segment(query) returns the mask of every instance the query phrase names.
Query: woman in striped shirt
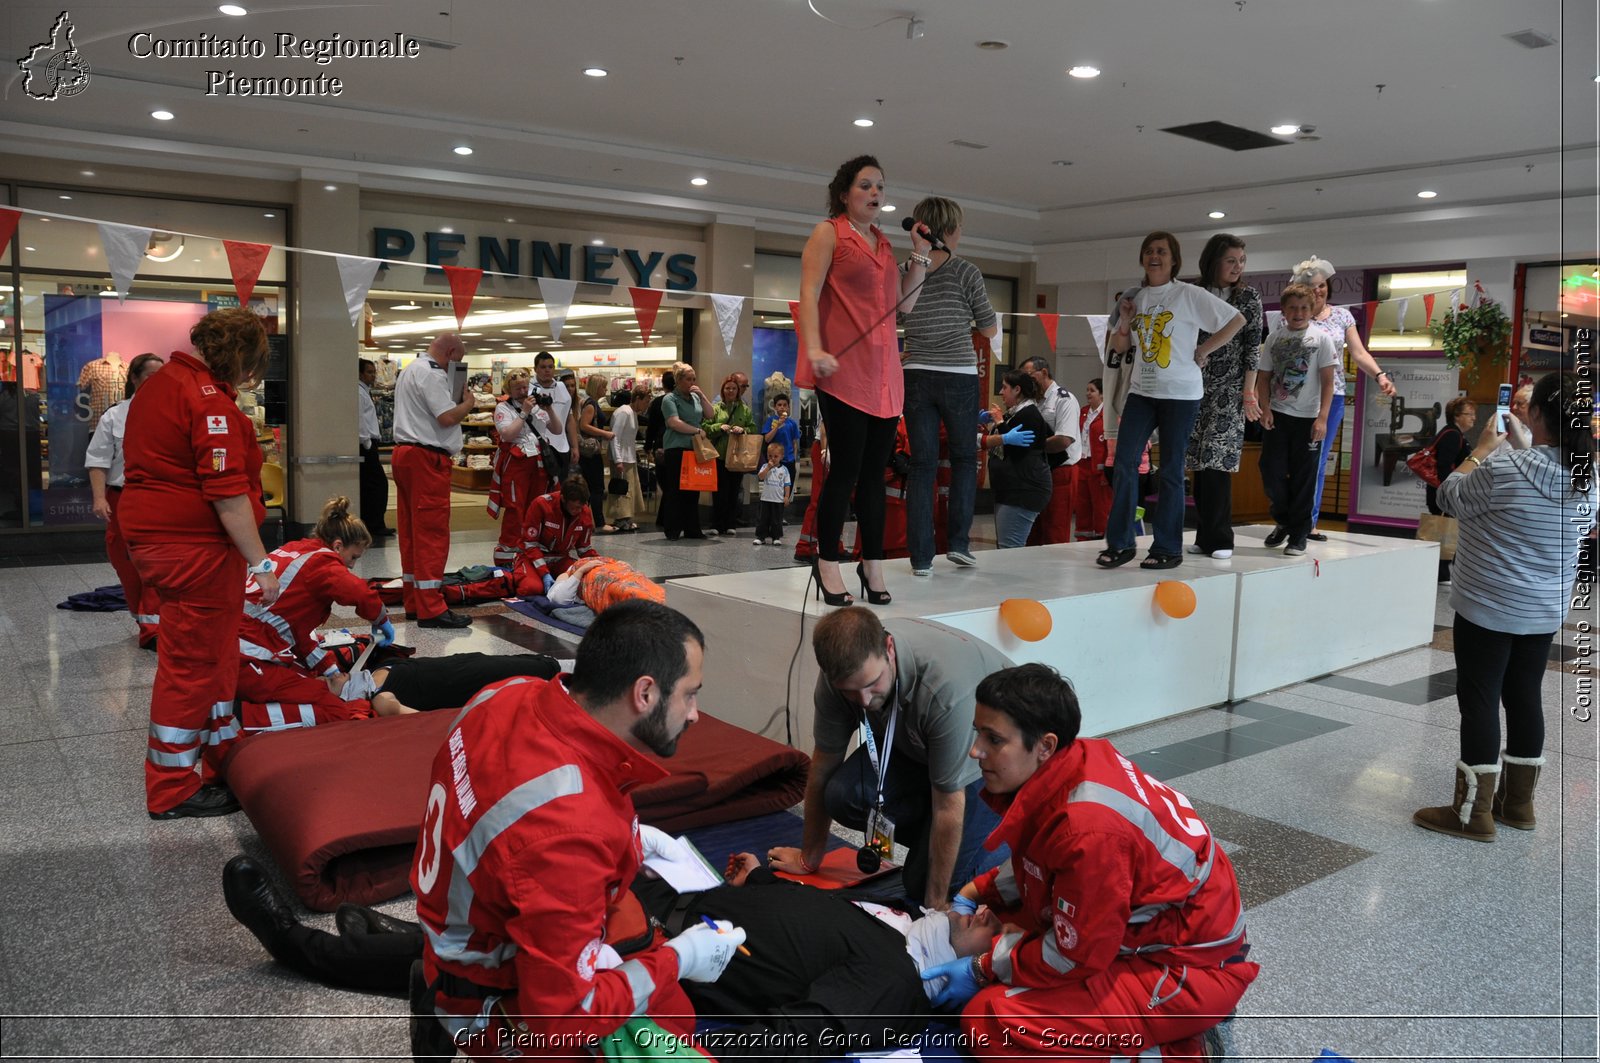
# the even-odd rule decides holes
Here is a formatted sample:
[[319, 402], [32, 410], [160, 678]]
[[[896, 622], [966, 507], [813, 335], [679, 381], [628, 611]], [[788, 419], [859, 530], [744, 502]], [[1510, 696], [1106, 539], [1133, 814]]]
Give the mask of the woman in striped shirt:
[[[1552, 640], [1572, 604], [1578, 545], [1593, 525], [1596, 503], [1591, 428], [1592, 390], [1579, 388], [1575, 375], [1551, 373], [1536, 383], [1527, 412], [1532, 445], [1494, 453], [1504, 438], [1495, 422], [1485, 426], [1472, 453], [1439, 485], [1439, 506], [1461, 523], [1451, 598], [1461, 733], [1454, 799], [1448, 806], [1419, 809], [1412, 820], [1426, 829], [1481, 841], [1494, 841], [1496, 822], [1525, 831], [1535, 828], [1533, 794], [1544, 759], [1541, 687]], [[1506, 710], [1504, 773], [1500, 755], [1500, 703]]]

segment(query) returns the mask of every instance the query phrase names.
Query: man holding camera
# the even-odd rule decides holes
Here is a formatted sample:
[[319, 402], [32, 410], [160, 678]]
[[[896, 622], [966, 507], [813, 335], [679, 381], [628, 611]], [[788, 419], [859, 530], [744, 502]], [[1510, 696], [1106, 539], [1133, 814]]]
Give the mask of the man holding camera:
[[560, 484], [572, 472], [578, 447], [578, 433], [571, 392], [557, 380], [554, 355], [542, 351], [536, 356], [534, 365], [535, 381], [530, 393], [535, 404], [546, 411], [547, 417], [543, 423], [535, 419], [534, 427], [540, 438], [545, 470], [551, 484]]
[[540, 438], [535, 425], [549, 426], [550, 408], [529, 400], [529, 372], [524, 369], [515, 369], [506, 376], [506, 399], [496, 407], [494, 418], [497, 446], [487, 510], [490, 516], [501, 518], [501, 532], [492, 557], [496, 566], [509, 567], [513, 565], [522, 545], [528, 506], [548, 489], [542, 461]]
[[[975, 690], [982, 677], [1012, 665], [1008, 658], [983, 642], [936, 623], [908, 618], [882, 624], [871, 610], [857, 606], [832, 611], [815, 625], [812, 645], [821, 671], [814, 692], [814, 749], [806, 787], [802, 848], [775, 848], [767, 854], [775, 869], [797, 873], [813, 872], [823, 859], [831, 820], [866, 832], [870, 846], [875, 834], [908, 847], [902, 882], [905, 896], [930, 908], [947, 909], [952, 891], [1009, 856], [1006, 848], [986, 854], [981, 844], [998, 823], [998, 816], [976, 795], [981, 784], [978, 764], [969, 758]], [[860, 734], [861, 745], [846, 759], [845, 752], [852, 734]]]

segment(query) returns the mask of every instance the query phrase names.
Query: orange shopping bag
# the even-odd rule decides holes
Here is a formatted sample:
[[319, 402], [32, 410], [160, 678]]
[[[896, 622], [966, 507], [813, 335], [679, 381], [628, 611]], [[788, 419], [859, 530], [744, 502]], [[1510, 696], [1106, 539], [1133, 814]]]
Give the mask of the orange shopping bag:
[[680, 472], [680, 490], [693, 492], [706, 491], [715, 491], [717, 487], [717, 471], [715, 461], [705, 461], [699, 458], [693, 449], [684, 449]]

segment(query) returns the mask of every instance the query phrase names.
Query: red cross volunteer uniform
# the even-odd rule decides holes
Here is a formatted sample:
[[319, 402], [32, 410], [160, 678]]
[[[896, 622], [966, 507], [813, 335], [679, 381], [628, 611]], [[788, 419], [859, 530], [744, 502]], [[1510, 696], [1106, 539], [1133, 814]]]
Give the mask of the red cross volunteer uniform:
[[445, 613], [447, 606], [440, 589], [450, 546], [450, 497], [452, 457], [463, 447], [461, 426], [442, 427], [436, 419], [457, 405], [451, 396], [447, 371], [429, 356], [421, 355], [408, 364], [397, 377], [394, 404], [394, 451], [390, 462], [397, 489], [397, 529], [403, 574], [403, 598], [405, 613], [425, 620]]

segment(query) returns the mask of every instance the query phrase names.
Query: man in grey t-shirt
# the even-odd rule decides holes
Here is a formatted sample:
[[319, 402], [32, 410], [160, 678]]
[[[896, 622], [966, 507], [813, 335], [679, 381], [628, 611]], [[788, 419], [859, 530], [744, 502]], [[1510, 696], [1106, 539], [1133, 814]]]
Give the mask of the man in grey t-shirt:
[[[903, 878], [906, 896], [933, 908], [947, 908], [951, 891], [1007, 858], [1006, 848], [986, 853], [981, 846], [999, 818], [977, 795], [981, 782], [976, 762], [966, 755], [972, 744], [975, 688], [985, 676], [1013, 665], [1007, 657], [978, 639], [930, 621], [902, 618], [883, 624], [865, 607], [851, 607], [834, 611], [817, 623], [812, 641], [821, 672], [814, 692], [814, 749], [807, 785], [802, 849], [785, 853], [797, 872], [817, 867], [823, 856], [831, 820], [863, 830], [882, 789], [882, 811], [895, 824], [895, 841], [909, 848]], [[874, 741], [845, 756], [851, 738], [866, 721]], [[886, 766], [882, 756], [886, 740], [889, 746]]]

